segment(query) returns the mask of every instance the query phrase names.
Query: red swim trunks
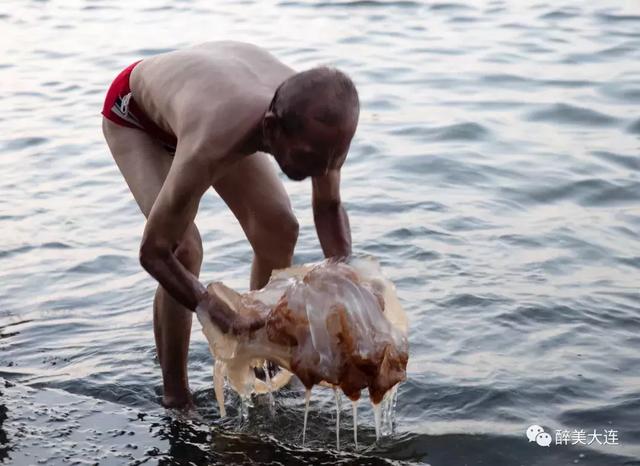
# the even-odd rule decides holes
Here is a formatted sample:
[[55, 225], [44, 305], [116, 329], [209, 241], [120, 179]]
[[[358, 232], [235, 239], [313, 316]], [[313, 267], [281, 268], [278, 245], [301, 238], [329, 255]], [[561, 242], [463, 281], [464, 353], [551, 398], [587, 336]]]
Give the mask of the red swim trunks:
[[102, 115], [109, 120], [122, 126], [139, 129], [144, 131], [152, 137], [160, 141], [169, 152], [175, 152], [177, 141], [174, 136], [165, 132], [152, 121], [139, 107], [134, 100], [130, 89], [129, 78], [132, 70], [141, 60], [130, 65], [121, 72], [115, 79], [107, 92], [102, 111]]

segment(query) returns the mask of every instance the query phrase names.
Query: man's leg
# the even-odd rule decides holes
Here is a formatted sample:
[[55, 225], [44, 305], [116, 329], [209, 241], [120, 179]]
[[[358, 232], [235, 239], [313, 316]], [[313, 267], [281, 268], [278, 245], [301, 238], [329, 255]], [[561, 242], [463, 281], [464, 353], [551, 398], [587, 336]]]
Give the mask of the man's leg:
[[[173, 159], [159, 143], [140, 130], [120, 126], [103, 118], [103, 131], [114, 159], [142, 212], [147, 217], [165, 180]], [[162, 368], [164, 390], [163, 395], [163, 404], [169, 407], [186, 405], [192, 403], [188, 387], [187, 360], [192, 318], [192, 313], [177, 302], [159, 285], [154, 300], [153, 312], [154, 330], [158, 358]], [[195, 224], [191, 224], [176, 251], [176, 255], [183, 265], [195, 275], [199, 275], [202, 258], [202, 248], [200, 236]]]
[[238, 219], [254, 251], [254, 257], [251, 274], [250, 289], [262, 288], [267, 282], [273, 269], [284, 268], [290, 266], [298, 234], [298, 223], [291, 208], [290, 200], [273, 164], [268, 155], [263, 153], [256, 153], [236, 163], [227, 175], [218, 181], [213, 186]]

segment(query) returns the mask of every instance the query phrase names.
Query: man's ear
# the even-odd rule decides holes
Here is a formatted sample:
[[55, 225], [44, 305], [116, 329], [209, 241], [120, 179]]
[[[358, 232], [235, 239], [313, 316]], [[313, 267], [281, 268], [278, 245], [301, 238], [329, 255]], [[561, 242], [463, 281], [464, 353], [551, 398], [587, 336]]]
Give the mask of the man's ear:
[[273, 152], [273, 145], [275, 138], [275, 132], [278, 126], [277, 117], [270, 109], [265, 114], [262, 121], [262, 129], [263, 141], [265, 148], [268, 152]]
[[276, 114], [272, 110], [268, 110], [265, 115], [263, 119], [263, 130], [265, 135], [270, 139], [274, 134], [278, 127], [278, 119]]

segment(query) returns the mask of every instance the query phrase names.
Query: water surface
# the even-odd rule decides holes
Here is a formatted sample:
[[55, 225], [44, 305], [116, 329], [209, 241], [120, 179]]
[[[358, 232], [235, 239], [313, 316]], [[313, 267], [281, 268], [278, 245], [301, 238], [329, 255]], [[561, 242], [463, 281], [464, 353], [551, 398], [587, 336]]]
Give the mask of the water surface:
[[[218, 1], [4, 1], [0, 7], [3, 52], [0, 56], [0, 232], [0, 376], [5, 380], [0, 413], [0, 459], [17, 464], [80, 462], [168, 464], [227, 462], [366, 463], [396, 461], [446, 465], [490, 465], [640, 464], [640, 241], [640, 8], [636, 1], [565, 2], [531, 1]], [[240, 426], [236, 417], [220, 422], [214, 402], [211, 377], [212, 361], [197, 323], [193, 329], [189, 373], [202, 420], [185, 420], [159, 407], [161, 381], [152, 336], [151, 302], [156, 283], [138, 265], [137, 252], [144, 221], [109, 153], [100, 129], [102, 99], [110, 82], [123, 67], [143, 57], [217, 38], [257, 42], [300, 71], [318, 64], [336, 65], [352, 75], [363, 104], [359, 128], [343, 172], [342, 196], [350, 215], [355, 251], [376, 255], [396, 287], [411, 320], [409, 380], [400, 387], [396, 435], [375, 446], [371, 411], [361, 404], [360, 452], [352, 452], [350, 405], [343, 403], [342, 424], [343, 454], [333, 451], [335, 415], [332, 394], [318, 391], [312, 400], [308, 449], [300, 447], [303, 400], [302, 389], [296, 384], [276, 396], [276, 415], [259, 399], [248, 423]], [[231, 213], [212, 191], [203, 198], [197, 220], [204, 242], [203, 281], [221, 280], [239, 290], [247, 290], [251, 251]], [[294, 261], [307, 262], [321, 259], [310, 207], [310, 183], [284, 181], [302, 226]], [[533, 423], [554, 430], [617, 431], [620, 445], [554, 445], [544, 448], [527, 441], [524, 432]]]

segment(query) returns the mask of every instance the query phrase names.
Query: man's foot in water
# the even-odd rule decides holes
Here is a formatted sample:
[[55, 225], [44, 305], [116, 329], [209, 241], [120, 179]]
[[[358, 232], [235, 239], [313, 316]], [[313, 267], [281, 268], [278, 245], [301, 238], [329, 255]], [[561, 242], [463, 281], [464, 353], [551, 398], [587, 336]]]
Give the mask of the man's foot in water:
[[164, 395], [162, 398], [162, 404], [164, 408], [171, 409], [175, 409], [187, 411], [191, 410], [195, 408], [191, 394], [189, 392], [188, 396], [180, 396], [180, 397], [168, 395]]

